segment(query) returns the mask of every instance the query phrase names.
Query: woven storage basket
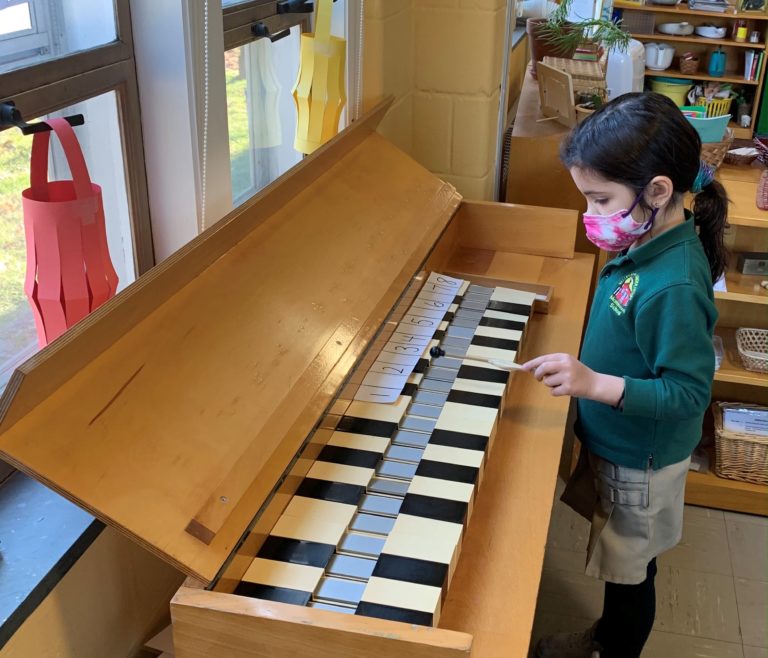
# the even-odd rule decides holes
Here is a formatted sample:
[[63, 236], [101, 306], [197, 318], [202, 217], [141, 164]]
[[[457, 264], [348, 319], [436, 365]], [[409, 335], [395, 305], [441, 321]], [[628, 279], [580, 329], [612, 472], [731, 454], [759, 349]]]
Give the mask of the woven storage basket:
[[733, 129], [726, 128], [726, 136], [721, 142], [703, 143], [701, 151], [701, 159], [711, 166], [715, 169], [719, 167], [732, 144], [734, 137]]
[[622, 29], [630, 33], [650, 35], [654, 33], [655, 15], [649, 12], [626, 9], [623, 12], [621, 24]]
[[725, 431], [723, 427], [723, 419], [722, 410], [718, 402], [712, 405], [714, 419], [716, 454], [715, 472], [719, 477], [759, 484], [768, 484], [768, 437]]
[[713, 98], [708, 100], [704, 97], [699, 97], [696, 101], [695, 105], [706, 107], [706, 117], [711, 117], [722, 116], [730, 113], [731, 104], [733, 99], [731, 98], [722, 99], [718, 98]]
[[751, 328], [740, 328], [736, 330], [736, 342], [738, 351], [745, 369], [756, 372], [768, 372], [768, 330]]
[[732, 150], [726, 153], [724, 160], [725, 163], [740, 166], [747, 166], [751, 164], [757, 157], [757, 153], [745, 155], [734, 153]]
[[690, 59], [683, 59], [681, 56], [679, 63], [680, 72], [687, 75], [693, 74], [697, 72], [700, 64], [700, 59], [697, 57]]

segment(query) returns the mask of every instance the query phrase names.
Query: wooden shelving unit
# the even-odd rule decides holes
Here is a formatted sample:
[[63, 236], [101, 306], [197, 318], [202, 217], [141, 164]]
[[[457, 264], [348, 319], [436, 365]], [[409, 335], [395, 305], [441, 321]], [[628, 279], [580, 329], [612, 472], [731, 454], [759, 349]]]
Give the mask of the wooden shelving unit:
[[729, 328], [721, 327], [716, 330], [716, 334], [722, 338], [724, 343], [725, 353], [720, 367], [715, 373], [715, 381], [726, 382], [768, 388], [768, 374], [749, 371], [743, 368], [742, 364], [738, 355], [735, 337], [735, 330]]
[[[717, 82], [741, 85], [752, 99], [751, 126], [746, 128], [730, 124], [736, 138], [750, 139], [757, 121], [759, 107], [768, 59], [765, 59], [755, 80], [747, 80], [744, 75], [744, 58], [748, 49], [765, 52], [768, 42], [768, 14], [763, 12], [713, 12], [690, 9], [687, 4], [673, 5], [637, 4], [616, 0], [613, 8], [625, 11], [651, 13], [654, 17], [654, 27], [660, 23], [684, 21], [696, 26], [705, 23], [715, 22], [731, 28], [734, 20], [746, 19], [749, 33], [756, 29], [763, 35], [759, 43], [738, 42], [731, 38], [711, 39], [694, 34], [683, 36], [665, 34], [654, 30], [650, 33], [638, 26], [636, 31], [629, 31], [632, 37], [642, 42], [661, 42], [673, 45], [676, 50], [673, 66], [662, 71], [646, 68], [645, 77], [664, 77], [705, 82]], [[723, 48], [726, 53], [726, 74], [719, 77], [708, 75], [707, 64], [709, 55], [714, 48]], [[691, 74], [681, 72], [678, 66], [679, 55], [686, 51], [697, 53], [700, 59], [699, 70]]]
[[714, 474], [714, 451], [710, 451], [710, 470], [701, 472], [689, 471], [686, 486], [686, 502], [689, 504], [759, 515], [768, 515], [768, 487], [762, 485], [721, 478]]
[[[715, 373], [713, 388], [713, 399], [731, 401], [768, 401], [768, 374], [749, 371], [743, 367], [736, 345], [735, 328], [739, 326], [753, 326], [768, 328], [768, 292], [758, 286], [762, 277], [746, 276], [735, 271], [735, 254], [730, 269], [726, 275], [726, 292], [715, 292], [716, 303], [721, 313], [721, 322], [714, 331], [724, 340], [724, 355], [720, 367]], [[756, 186], [762, 169], [724, 165], [718, 171], [718, 178], [725, 188], [731, 200], [729, 212], [729, 245], [736, 251], [763, 250], [768, 239], [768, 216], [768, 212], [758, 209], [755, 202]], [[710, 451], [710, 470], [706, 472], [689, 472], [687, 480], [686, 503], [768, 516], [768, 486], [748, 483], [718, 477], [715, 473], [715, 448]]]
[[712, 12], [690, 9], [686, 3], [671, 6], [667, 5], [646, 4], [641, 5], [630, 2], [625, 2], [618, 0], [614, 4], [614, 8], [619, 9], [627, 9], [658, 13], [676, 14], [682, 17], [693, 15], [708, 17], [731, 18], [741, 18], [749, 20], [761, 20], [768, 21], [768, 14], [761, 12]]
[[[661, 36], [665, 42], [701, 44], [704, 38], [695, 35], [683, 36], [671, 35], [660, 33], [652, 34], [633, 34], [633, 38], [642, 41], [658, 41]], [[751, 43], [747, 42], [741, 43], [732, 40], [720, 39], [706, 39], [706, 43], [714, 45], [720, 45], [738, 47], [760, 50], [767, 48], [765, 43]]]

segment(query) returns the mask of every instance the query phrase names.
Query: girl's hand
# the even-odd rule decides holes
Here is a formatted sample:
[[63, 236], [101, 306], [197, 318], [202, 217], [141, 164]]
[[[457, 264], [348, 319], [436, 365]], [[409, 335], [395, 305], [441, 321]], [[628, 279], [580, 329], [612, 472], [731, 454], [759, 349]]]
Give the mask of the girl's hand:
[[613, 406], [617, 404], [621, 398], [624, 391], [624, 380], [619, 377], [597, 373], [569, 354], [558, 353], [539, 356], [522, 365], [522, 369], [533, 373], [537, 380], [542, 382], [550, 388], [553, 396], [569, 396], [594, 400]]

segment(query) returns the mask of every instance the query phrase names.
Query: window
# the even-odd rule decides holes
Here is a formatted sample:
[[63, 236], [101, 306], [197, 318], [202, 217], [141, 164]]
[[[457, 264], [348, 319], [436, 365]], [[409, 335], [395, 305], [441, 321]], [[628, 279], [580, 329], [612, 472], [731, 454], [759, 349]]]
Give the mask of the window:
[[[138, 101], [127, 0], [0, 0], [0, 102], [13, 99], [27, 122], [47, 117], [84, 114], [86, 124], [75, 128], [93, 181], [102, 187], [110, 255], [123, 288], [153, 264]], [[37, 337], [29, 304], [23, 289], [26, 260], [21, 194], [29, 184], [29, 161], [32, 138], [11, 127], [0, 132], [0, 390], [4, 386], [15, 367], [37, 351]], [[52, 139], [48, 174], [51, 179], [70, 178], [67, 166], [56, 139]], [[35, 53], [28, 48], [27, 36], [38, 39]]]
[[301, 160], [301, 154], [293, 148], [296, 116], [291, 90], [298, 74], [300, 30], [298, 26], [293, 26], [287, 37], [273, 42], [265, 38], [225, 51], [225, 61], [229, 139], [233, 204], [238, 205], [274, 180]]
[[[275, 11], [273, 3], [243, 3], [236, 0], [223, 0], [224, 16], [225, 69], [232, 197], [234, 206], [239, 205], [299, 162], [303, 155], [293, 148], [296, 125], [296, 111], [291, 92], [298, 75], [301, 31], [309, 30], [310, 13], [267, 15], [267, 10]], [[347, 30], [347, 0], [336, 0], [333, 5], [332, 34], [345, 37]], [[258, 22], [271, 37], [254, 40], [251, 29]], [[346, 110], [341, 119], [341, 126], [346, 124]]]
[[79, 51], [83, 51], [112, 42], [116, 39], [115, 9], [112, 0], [0, 0], [0, 73], [67, 55]]

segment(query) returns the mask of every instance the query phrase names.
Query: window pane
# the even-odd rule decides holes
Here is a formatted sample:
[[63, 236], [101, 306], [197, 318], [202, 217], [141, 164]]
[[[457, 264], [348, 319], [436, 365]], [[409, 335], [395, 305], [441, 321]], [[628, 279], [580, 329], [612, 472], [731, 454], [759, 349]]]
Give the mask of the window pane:
[[[24, 292], [26, 257], [21, 192], [29, 186], [29, 162], [32, 136], [25, 136], [15, 129], [0, 132], [0, 386], [4, 385], [15, 366], [37, 350], [37, 337], [31, 310]], [[115, 93], [110, 92], [49, 115], [62, 117], [81, 112], [85, 118], [85, 125], [76, 127], [75, 131], [84, 153], [92, 181], [100, 185], [102, 189], [108, 243], [111, 259], [120, 280], [118, 291], [136, 279], [133, 246], [129, 217], [121, 141]], [[70, 174], [57, 140], [53, 137], [49, 163], [49, 179], [68, 179]]]
[[296, 120], [296, 112], [291, 92], [298, 73], [299, 61], [300, 27], [294, 25], [289, 36], [272, 43], [267, 39], [261, 39], [226, 52], [225, 56], [230, 154], [233, 196], [233, 203], [237, 205], [257, 192], [301, 160], [302, 155], [293, 148]]
[[12, 4], [0, 10], [0, 36], [28, 30], [32, 28], [30, 9], [28, 2], [23, 2], [16, 4]]
[[[30, 0], [26, 2], [16, 3], [12, 0], [10, 5], [0, 13], [0, 73], [32, 65], [109, 43], [116, 39], [115, 13], [113, 0]], [[6, 16], [11, 17], [13, 22], [7, 23]]]

